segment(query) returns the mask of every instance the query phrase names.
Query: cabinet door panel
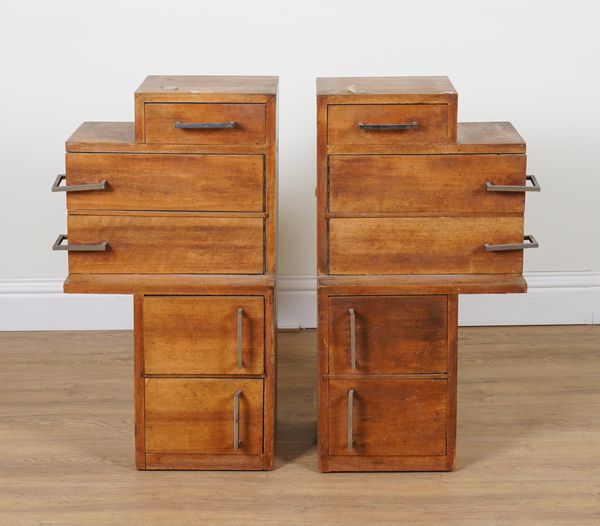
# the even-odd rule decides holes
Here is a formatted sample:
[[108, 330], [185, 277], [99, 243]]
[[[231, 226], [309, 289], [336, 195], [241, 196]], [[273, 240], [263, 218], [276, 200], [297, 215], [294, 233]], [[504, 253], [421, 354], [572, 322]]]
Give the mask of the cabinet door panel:
[[[407, 380], [401, 379], [368, 379], [363, 378], [350, 380], [329, 380], [329, 454], [335, 455], [412, 456], [433, 456], [446, 454], [447, 420], [447, 380], [438, 379]], [[349, 424], [351, 424], [353, 445], [349, 447]], [[349, 404], [349, 391], [354, 390], [353, 399]], [[349, 410], [351, 406], [352, 419], [349, 423]]]
[[391, 374], [414, 373], [442, 373], [447, 371], [448, 344], [447, 325], [447, 296], [344, 296], [329, 298], [329, 374]]
[[[144, 368], [146, 374], [263, 374], [264, 357], [264, 301], [262, 297], [237, 296], [171, 296], [145, 296], [143, 308], [143, 322]], [[242, 363], [238, 364], [238, 353]]]
[[[261, 454], [263, 449], [263, 381], [251, 379], [242, 380], [232, 379], [145, 378], [145, 436], [147, 453], [249, 454]], [[237, 391], [241, 391], [239, 398], [239, 448], [235, 449], [234, 438], [234, 415], [235, 397]]]

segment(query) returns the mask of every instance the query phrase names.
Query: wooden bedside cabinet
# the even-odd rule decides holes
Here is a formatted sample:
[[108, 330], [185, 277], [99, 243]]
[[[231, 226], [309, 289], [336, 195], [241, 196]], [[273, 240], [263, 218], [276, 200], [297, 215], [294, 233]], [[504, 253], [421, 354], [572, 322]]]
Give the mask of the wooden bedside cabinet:
[[522, 277], [524, 249], [538, 246], [534, 237], [524, 233], [525, 192], [540, 190], [535, 176], [526, 176], [525, 144], [510, 123], [457, 123], [457, 93], [447, 77], [397, 77], [393, 78], [326, 78], [317, 80], [317, 244], [319, 311], [318, 415], [320, 466], [322, 471], [452, 470], [455, 463], [457, 322], [458, 294], [526, 292], [526, 284]]
[[275, 402], [275, 299], [277, 208], [277, 180], [276, 77], [148, 77], [135, 92], [135, 123], [84, 123], [67, 141], [66, 174], [56, 177], [52, 190], [67, 192], [68, 234], [58, 237], [53, 249], [68, 251], [69, 276], [64, 286], [66, 292], [134, 294], [136, 429], [136, 462], [138, 469], [273, 469]]

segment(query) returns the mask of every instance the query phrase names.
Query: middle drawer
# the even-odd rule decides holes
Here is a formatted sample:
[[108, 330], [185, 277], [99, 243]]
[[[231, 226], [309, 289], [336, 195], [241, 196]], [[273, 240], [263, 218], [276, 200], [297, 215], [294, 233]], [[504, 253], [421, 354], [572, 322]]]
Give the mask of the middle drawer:
[[[157, 210], [190, 211], [237, 211], [260, 212], [264, 211], [264, 159], [262, 155], [199, 155], [177, 154], [66, 154], [66, 187], [60, 187], [67, 192], [67, 206], [69, 210]], [[82, 191], [82, 185], [98, 184], [104, 182], [104, 188]]]
[[144, 374], [213, 374], [264, 374], [264, 298], [260, 296], [145, 296], [143, 302], [143, 328]]

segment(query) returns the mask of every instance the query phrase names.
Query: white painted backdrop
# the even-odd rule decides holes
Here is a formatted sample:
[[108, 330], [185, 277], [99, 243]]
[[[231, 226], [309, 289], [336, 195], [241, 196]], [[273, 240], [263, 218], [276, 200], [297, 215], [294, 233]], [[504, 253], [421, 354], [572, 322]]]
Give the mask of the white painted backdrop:
[[66, 272], [66, 255], [49, 251], [56, 234], [65, 231], [64, 197], [48, 191], [54, 175], [64, 170], [64, 139], [84, 120], [133, 120], [133, 91], [147, 74], [242, 74], [280, 76], [280, 324], [313, 326], [315, 317], [314, 286], [315, 250], [315, 76], [450, 75], [459, 93], [459, 120], [511, 120], [528, 143], [528, 171], [537, 175], [544, 189], [540, 195], [528, 195], [526, 228], [540, 240], [541, 249], [526, 251], [526, 268], [532, 291], [528, 295], [495, 297], [464, 297], [460, 322], [468, 324], [503, 323], [588, 323], [600, 320], [600, 175], [597, 143], [600, 138], [600, 39], [596, 28], [600, 12], [597, 1], [473, 1], [423, 0], [416, 2], [370, 0], [272, 1], [259, 0], [211, 1], [43, 1], [22, 0], [3, 3], [0, 15], [0, 116], [2, 189], [0, 193], [0, 329], [127, 327], [131, 324], [130, 301], [127, 297], [69, 296], [60, 295], [60, 283]]

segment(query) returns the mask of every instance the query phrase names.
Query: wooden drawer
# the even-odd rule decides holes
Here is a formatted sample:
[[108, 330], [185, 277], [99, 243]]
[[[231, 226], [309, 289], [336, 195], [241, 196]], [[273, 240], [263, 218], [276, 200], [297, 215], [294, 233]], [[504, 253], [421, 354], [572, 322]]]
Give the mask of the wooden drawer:
[[[335, 455], [414, 456], [433, 456], [446, 454], [447, 398], [447, 381], [442, 379], [418, 379], [414, 380], [394, 379], [362, 379], [341, 379], [329, 380], [329, 454]], [[353, 443], [349, 443], [350, 435]]]
[[329, 274], [408, 274], [521, 273], [523, 265], [523, 250], [485, 251], [484, 243], [498, 245], [523, 243], [523, 218], [519, 216], [498, 216], [494, 217], [440, 217], [336, 218], [329, 220]]
[[[164, 210], [205, 211], [264, 211], [264, 161], [262, 155], [195, 155], [153, 154], [67, 154], [66, 159], [67, 206], [69, 210]], [[81, 191], [69, 191], [68, 187], [100, 182], [107, 181], [105, 190]]]
[[257, 104], [175, 103], [145, 103], [144, 108], [145, 136], [145, 143], [190, 144], [204, 144], [208, 145], [221, 144], [257, 145], [265, 143], [266, 135], [265, 129], [266, 119], [265, 104]]
[[263, 218], [247, 217], [201, 217], [166, 215], [72, 215], [68, 216], [69, 247], [93, 244], [107, 243], [105, 251], [73, 251], [69, 253], [69, 273], [162, 274], [263, 274], [263, 222]]
[[344, 296], [329, 298], [329, 375], [362, 374], [443, 373], [447, 371], [448, 359], [447, 296]]
[[[328, 144], [335, 145], [368, 145], [427, 144], [448, 143], [448, 104], [330, 104], [328, 108], [327, 126]], [[389, 129], [403, 125], [414, 125], [414, 128], [404, 129]]]
[[486, 182], [498, 185], [525, 186], [526, 157], [522, 155], [335, 155], [329, 157], [329, 210], [334, 213], [393, 213], [449, 215], [474, 214], [524, 214], [525, 192], [487, 191]]
[[260, 296], [145, 296], [143, 303], [143, 323], [144, 373], [149, 374], [208, 374], [212, 375], [229, 374], [264, 374], [264, 299]]
[[[145, 378], [145, 444], [147, 453], [251, 454], [260, 454], [263, 450], [263, 381], [259, 379], [209, 379], [187, 378]], [[236, 401], [236, 393], [239, 393], [239, 417], [237, 426], [239, 443], [236, 449], [234, 416]]]

